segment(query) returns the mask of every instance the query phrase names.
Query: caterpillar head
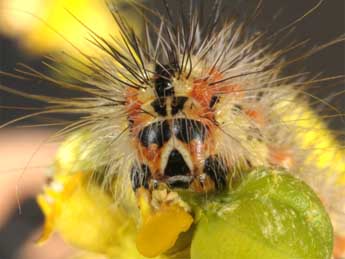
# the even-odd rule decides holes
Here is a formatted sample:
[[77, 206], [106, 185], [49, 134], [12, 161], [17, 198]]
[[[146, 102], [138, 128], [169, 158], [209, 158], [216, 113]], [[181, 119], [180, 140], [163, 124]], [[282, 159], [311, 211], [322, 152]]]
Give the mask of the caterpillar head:
[[207, 192], [213, 190], [222, 190], [227, 184], [227, 166], [217, 153], [216, 146], [217, 136], [219, 130], [216, 119], [216, 105], [221, 92], [228, 91], [234, 87], [209, 87], [210, 83], [220, 79], [221, 75], [215, 72], [209, 73], [208, 78], [197, 78], [193, 76], [179, 75], [176, 67], [169, 65], [156, 65], [154, 74], [151, 80], [153, 86], [142, 90], [138, 90], [130, 88], [127, 91], [127, 107], [130, 130], [133, 136], [135, 149], [137, 153], [137, 162], [133, 165], [131, 173], [132, 186], [134, 190], [143, 187], [147, 189], [153, 189], [159, 186], [164, 185], [171, 189], [178, 188], [188, 189], [197, 192]]

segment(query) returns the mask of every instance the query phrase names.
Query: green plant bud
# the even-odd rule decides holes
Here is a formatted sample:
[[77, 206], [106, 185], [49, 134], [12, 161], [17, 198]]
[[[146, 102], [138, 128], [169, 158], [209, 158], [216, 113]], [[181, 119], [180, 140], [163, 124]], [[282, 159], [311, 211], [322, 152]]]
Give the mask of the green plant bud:
[[275, 259], [290, 259], [294, 258], [305, 259], [324, 259], [331, 258], [333, 243], [333, 231], [329, 217], [316, 194], [303, 182], [284, 172], [273, 170], [261, 169], [250, 173], [247, 177], [235, 190], [222, 195], [211, 201], [208, 204], [202, 212], [192, 241], [191, 254], [192, 259], [237, 259], [241, 258], [248, 259], [256, 258]]

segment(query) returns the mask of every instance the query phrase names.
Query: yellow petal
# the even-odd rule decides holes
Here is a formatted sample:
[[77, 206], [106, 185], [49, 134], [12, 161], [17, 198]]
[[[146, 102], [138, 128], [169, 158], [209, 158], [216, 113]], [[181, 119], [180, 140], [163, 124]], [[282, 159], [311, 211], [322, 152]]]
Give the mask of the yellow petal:
[[38, 240], [37, 241], [38, 244], [43, 244], [51, 235], [54, 230], [55, 220], [55, 216], [54, 209], [47, 201], [42, 194], [37, 197], [37, 202], [39, 205], [42, 211], [45, 216], [45, 220], [42, 232]]
[[157, 212], [149, 216], [143, 224], [139, 230], [137, 236], [136, 245], [139, 252], [143, 255], [147, 257], [154, 257], [160, 255], [168, 250], [173, 247], [180, 233], [185, 232], [189, 229], [192, 224], [193, 220], [192, 216], [186, 212], [183, 208], [175, 205], [170, 206], [164, 206]]

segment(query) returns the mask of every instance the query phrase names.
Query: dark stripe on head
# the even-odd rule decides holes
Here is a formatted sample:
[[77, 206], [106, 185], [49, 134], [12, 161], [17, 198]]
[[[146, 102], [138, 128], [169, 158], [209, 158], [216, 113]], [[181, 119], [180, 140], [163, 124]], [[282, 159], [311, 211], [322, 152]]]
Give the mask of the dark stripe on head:
[[185, 119], [175, 119], [173, 123], [173, 131], [175, 136], [180, 140], [185, 143], [189, 143], [193, 140], [199, 140], [203, 142], [205, 140], [207, 131], [206, 127], [200, 122], [195, 120]]
[[157, 147], [162, 147], [164, 143], [168, 141], [170, 139], [171, 135], [169, 124], [167, 121], [160, 121], [151, 124], [142, 129], [139, 133], [138, 137], [140, 141], [143, 146], [148, 147], [152, 144], [155, 144], [159, 146]]
[[171, 114], [172, 116], [177, 114], [178, 112], [183, 110], [185, 102], [189, 99], [187, 97], [183, 97], [183, 96], [181, 97], [177, 97], [173, 99], [172, 106]]
[[161, 116], [166, 116], [167, 114], [167, 110], [165, 98], [159, 98], [157, 99], [151, 103], [151, 106], [154, 108], [155, 112]]
[[184, 179], [172, 178], [167, 180], [167, 184], [168, 184], [170, 188], [189, 189], [187, 188], [189, 188], [191, 183], [190, 178], [186, 179], [188, 178]]
[[162, 66], [157, 64], [155, 70], [156, 75], [155, 80], [155, 88], [158, 98], [165, 98], [165, 97], [174, 95], [174, 90], [173, 86], [171, 82], [171, 78], [174, 76], [175, 72], [176, 69], [171, 65], [166, 65]]

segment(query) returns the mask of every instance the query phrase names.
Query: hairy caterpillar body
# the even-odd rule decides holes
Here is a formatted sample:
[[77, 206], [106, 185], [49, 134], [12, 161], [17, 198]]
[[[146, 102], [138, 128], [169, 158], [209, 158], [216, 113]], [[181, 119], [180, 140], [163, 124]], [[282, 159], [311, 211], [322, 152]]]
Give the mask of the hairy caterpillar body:
[[[64, 76], [70, 71], [71, 80], [52, 78], [30, 68], [22, 73], [26, 76], [43, 79], [60, 87], [82, 93], [81, 97], [67, 99], [41, 96], [27, 96], [48, 102], [49, 106], [39, 114], [70, 113], [81, 114], [81, 119], [63, 129], [63, 134], [73, 132], [61, 147], [57, 154], [52, 181], [37, 199], [47, 219], [41, 240], [45, 240], [56, 229], [69, 241], [87, 250], [105, 254], [111, 258], [139, 258], [143, 256], [165, 258], [197, 258], [193, 249], [193, 224], [199, 222], [194, 202], [190, 202], [189, 194], [211, 200], [213, 196], [221, 195], [237, 188], [251, 172], [261, 168], [274, 171], [285, 171], [307, 183], [317, 194], [330, 216], [336, 237], [345, 235], [344, 213], [345, 209], [345, 154], [319, 117], [309, 108], [305, 88], [318, 80], [305, 80], [297, 76], [283, 76], [283, 68], [318, 51], [330, 44], [309, 51], [295, 60], [283, 60], [284, 54], [298, 44], [279, 51], [264, 43], [265, 33], [246, 34], [245, 27], [235, 22], [220, 23], [221, 4], [216, 0], [209, 20], [203, 24], [192, 0], [180, 18], [173, 19], [167, 3], [162, 1], [167, 8], [168, 19], [156, 14], [161, 24], [156, 26], [147, 21], [144, 38], [138, 37], [115, 9], [111, 10], [115, 20], [121, 31], [121, 39], [107, 40], [90, 31], [92, 42], [101, 54], [93, 56], [82, 53], [78, 61], [80, 68], [63, 70]], [[330, 256], [332, 251], [326, 250], [319, 258]], [[232, 209], [230, 203], [220, 210]], [[5, 87], [0, 87], [9, 92], [14, 91]], [[336, 39], [332, 44], [344, 39]]]

